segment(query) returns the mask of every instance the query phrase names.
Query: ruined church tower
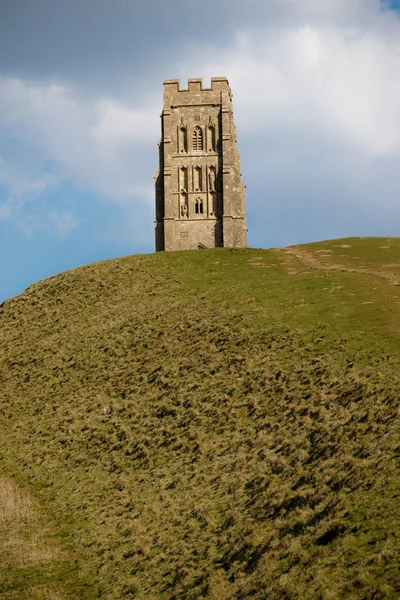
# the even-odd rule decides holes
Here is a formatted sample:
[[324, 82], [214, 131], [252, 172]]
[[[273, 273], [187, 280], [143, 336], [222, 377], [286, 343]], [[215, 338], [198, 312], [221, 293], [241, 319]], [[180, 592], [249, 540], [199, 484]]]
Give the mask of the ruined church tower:
[[164, 98], [161, 116], [161, 140], [159, 144], [159, 170], [156, 175], [156, 210], [155, 233], [156, 251], [166, 251], [221, 247], [247, 247], [247, 232], [245, 218], [245, 187], [241, 179], [239, 155], [236, 144], [236, 129], [233, 119], [232, 94], [227, 78], [218, 77], [211, 80], [211, 88], [203, 89], [202, 79], [188, 79], [188, 90], [180, 89], [180, 80], [168, 80], [164, 82]]

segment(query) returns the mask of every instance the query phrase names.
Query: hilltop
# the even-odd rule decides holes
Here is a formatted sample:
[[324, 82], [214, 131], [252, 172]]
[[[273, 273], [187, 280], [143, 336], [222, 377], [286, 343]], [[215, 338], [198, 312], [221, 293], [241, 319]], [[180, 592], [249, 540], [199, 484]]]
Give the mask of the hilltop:
[[398, 409], [400, 393], [400, 238], [352, 238], [281, 249], [223, 249], [135, 256], [88, 265], [41, 281], [0, 306], [0, 475], [10, 491], [3, 503], [34, 506], [30, 515], [21, 510], [0, 521], [0, 571], [0, 599], [124, 599], [334, 599], [347, 598], [375, 600], [398, 597], [399, 449]]

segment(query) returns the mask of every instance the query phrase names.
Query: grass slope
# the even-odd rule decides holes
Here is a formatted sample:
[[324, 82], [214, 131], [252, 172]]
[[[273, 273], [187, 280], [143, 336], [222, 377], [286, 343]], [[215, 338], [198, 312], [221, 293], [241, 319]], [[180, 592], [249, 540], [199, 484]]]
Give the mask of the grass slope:
[[0, 431], [1, 439], [0, 470], [32, 487], [55, 525], [71, 566], [68, 584], [79, 598], [198, 599], [378, 599], [398, 597], [399, 450], [398, 403], [400, 392], [400, 239], [351, 239], [276, 250], [218, 250], [137, 256], [89, 265], [40, 282], [0, 307]]

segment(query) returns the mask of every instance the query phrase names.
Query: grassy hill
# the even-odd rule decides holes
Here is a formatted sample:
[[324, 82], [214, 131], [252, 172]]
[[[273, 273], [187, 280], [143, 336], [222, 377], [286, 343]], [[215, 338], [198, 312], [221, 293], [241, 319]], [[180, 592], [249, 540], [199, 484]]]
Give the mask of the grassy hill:
[[400, 597], [398, 564], [400, 507], [398, 479], [400, 370], [400, 238], [351, 238], [277, 250], [216, 250], [136, 256], [89, 265], [39, 282], [0, 307], [0, 486], [12, 490], [0, 502], [24, 506], [21, 498], [31, 497], [32, 512], [9, 510], [11, 516], [0, 519], [0, 599], [62, 600], [102, 598], [109, 600], [136, 599], [356, 599], [375, 600]]

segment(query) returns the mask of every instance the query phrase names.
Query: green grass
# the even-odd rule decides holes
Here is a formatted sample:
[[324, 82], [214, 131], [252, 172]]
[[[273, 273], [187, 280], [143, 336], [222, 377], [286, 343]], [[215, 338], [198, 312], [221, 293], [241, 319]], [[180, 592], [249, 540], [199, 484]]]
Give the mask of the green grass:
[[217, 250], [136, 256], [94, 264], [41, 281], [0, 307], [0, 377], [1, 437], [0, 472], [11, 474], [35, 492], [55, 528], [70, 568], [68, 586], [79, 598], [198, 599], [378, 599], [398, 597], [399, 435], [400, 289], [393, 264], [400, 262], [400, 239], [354, 238], [280, 250]]

